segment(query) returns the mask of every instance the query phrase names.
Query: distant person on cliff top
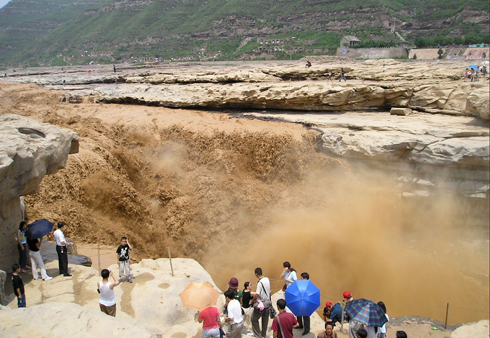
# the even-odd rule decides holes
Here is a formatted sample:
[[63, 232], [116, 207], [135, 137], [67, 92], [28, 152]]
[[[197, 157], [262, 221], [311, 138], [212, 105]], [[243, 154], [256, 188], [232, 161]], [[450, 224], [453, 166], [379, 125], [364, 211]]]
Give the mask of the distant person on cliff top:
[[325, 331], [323, 331], [317, 335], [317, 338], [337, 338], [337, 333], [333, 331], [334, 325], [330, 322], [326, 322], [325, 325]]
[[345, 76], [346, 72], [343, 67], [342, 69], [341, 67], [341, 76], [339, 80], [340, 83], [342, 79], [345, 81], [346, 81], [346, 77]]
[[113, 65], [113, 70], [115, 74], [117, 71], [116, 67], [117, 66]]
[[100, 294], [99, 305], [101, 311], [107, 315], [115, 317], [116, 315], [116, 304], [114, 291], [114, 287], [120, 284], [121, 280], [113, 282], [109, 282], [109, 275], [115, 280], [113, 276], [113, 272], [107, 269], [103, 269], [101, 272], [102, 281], [99, 281], [97, 285], [97, 290]]
[[331, 78], [332, 74], [332, 73], [330, 70], [326, 73], [327, 78], [331, 83], [332, 81], [332, 76]]
[[127, 237], [121, 237], [121, 244], [116, 250], [119, 267], [119, 277], [122, 278], [127, 279], [129, 283], [132, 283], [132, 279], [133, 277], [130, 271], [129, 252], [132, 248], [128, 241]]
[[323, 317], [324, 315], [324, 320], [331, 323], [335, 326], [336, 322], [341, 323], [342, 319], [342, 308], [339, 301], [334, 306], [333, 303], [329, 301], [329, 302], [326, 303], [326, 307], [324, 308], [324, 312]]

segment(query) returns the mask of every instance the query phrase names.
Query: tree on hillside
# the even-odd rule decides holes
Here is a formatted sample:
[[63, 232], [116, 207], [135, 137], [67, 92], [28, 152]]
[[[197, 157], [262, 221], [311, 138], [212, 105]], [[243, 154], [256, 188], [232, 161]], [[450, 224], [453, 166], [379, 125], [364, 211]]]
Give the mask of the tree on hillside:
[[439, 55], [438, 58], [438, 59], [442, 59], [442, 57], [444, 53], [443, 49], [441, 48], [439, 48], [437, 54]]
[[413, 56], [413, 59], [417, 59], [417, 55], [415, 53]]

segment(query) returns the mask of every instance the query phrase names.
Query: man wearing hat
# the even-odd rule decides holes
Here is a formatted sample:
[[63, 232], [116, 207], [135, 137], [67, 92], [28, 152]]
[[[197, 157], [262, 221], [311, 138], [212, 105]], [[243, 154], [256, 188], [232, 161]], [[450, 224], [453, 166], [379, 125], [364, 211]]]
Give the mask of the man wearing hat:
[[328, 301], [325, 305], [323, 316], [325, 321], [331, 323], [335, 328], [335, 326], [337, 322], [341, 323], [342, 319], [342, 308], [340, 304], [340, 302], [338, 302], [334, 305], [332, 302]]
[[[354, 319], [350, 319], [347, 315], [346, 318], [349, 322], [349, 338], [358, 338], [357, 333], [358, 330], [362, 327], [361, 323]], [[354, 300], [354, 299], [350, 292], [346, 290], [343, 294], [344, 302], [348, 303]]]
[[59, 269], [60, 275], [63, 274], [66, 278], [71, 276], [68, 269], [68, 258], [67, 247], [69, 244], [66, 239], [61, 229], [66, 225], [62, 222], [57, 222], [58, 229], [54, 231], [54, 236], [56, 243], [56, 249], [59, 261]]

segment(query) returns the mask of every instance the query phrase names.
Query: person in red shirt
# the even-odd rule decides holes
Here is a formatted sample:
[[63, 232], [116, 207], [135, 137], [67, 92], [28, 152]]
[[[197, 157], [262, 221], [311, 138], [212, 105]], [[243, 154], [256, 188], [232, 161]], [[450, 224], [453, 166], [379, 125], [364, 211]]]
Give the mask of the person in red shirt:
[[220, 316], [219, 310], [215, 307], [209, 307], [199, 312], [198, 322], [201, 323], [203, 322], [203, 329], [202, 334], [203, 338], [220, 338], [220, 331], [221, 327]]
[[[299, 325], [295, 316], [292, 314], [285, 311], [286, 305], [287, 305], [285, 299], [280, 299], [276, 302], [279, 313], [274, 319], [272, 325], [273, 337], [276, 338], [293, 338], [293, 329], [298, 327]], [[284, 333], [284, 337], [283, 337], [282, 332]]]

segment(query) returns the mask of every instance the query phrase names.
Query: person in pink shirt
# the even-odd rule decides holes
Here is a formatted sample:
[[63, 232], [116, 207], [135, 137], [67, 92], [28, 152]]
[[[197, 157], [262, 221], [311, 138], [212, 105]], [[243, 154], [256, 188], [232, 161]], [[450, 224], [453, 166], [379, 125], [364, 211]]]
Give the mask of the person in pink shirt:
[[219, 310], [215, 307], [209, 307], [199, 312], [198, 322], [203, 324], [203, 330], [202, 334], [203, 338], [220, 338], [220, 331], [221, 327], [220, 316]]

